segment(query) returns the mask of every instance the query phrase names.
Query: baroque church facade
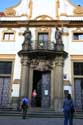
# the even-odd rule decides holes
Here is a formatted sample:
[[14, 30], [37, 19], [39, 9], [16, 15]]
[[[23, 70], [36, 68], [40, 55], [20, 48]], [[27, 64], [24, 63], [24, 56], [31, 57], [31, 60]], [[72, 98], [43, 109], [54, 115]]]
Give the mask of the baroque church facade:
[[39, 0], [21, 0], [18, 4], [4, 10], [4, 12], [0, 12], [0, 106], [8, 106], [17, 107], [20, 101], [24, 96], [28, 96], [31, 102], [32, 91], [35, 90], [37, 91], [36, 107], [45, 108], [53, 108], [58, 111], [60, 111], [62, 107], [63, 98], [66, 93], [70, 93], [74, 99], [77, 110], [83, 110], [83, 72], [82, 67], [83, 69], [83, 35], [83, 7], [79, 5], [75, 5], [69, 0], [47, 0], [43, 1]]

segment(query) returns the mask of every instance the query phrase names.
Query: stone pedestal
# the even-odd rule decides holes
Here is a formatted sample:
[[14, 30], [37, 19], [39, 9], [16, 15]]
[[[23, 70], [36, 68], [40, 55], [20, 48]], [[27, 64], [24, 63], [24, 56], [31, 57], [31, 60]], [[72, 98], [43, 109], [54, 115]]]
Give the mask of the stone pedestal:
[[55, 44], [55, 50], [58, 51], [64, 51], [64, 44]]
[[60, 56], [56, 57], [55, 62], [55, 78], [54, 85], [55, 89], [54, 96], [54, 107], [56, 112], [61, 112], [62, 111], [63, 97], [63, 68], [64, 58], [62, 56], [58, 57]]

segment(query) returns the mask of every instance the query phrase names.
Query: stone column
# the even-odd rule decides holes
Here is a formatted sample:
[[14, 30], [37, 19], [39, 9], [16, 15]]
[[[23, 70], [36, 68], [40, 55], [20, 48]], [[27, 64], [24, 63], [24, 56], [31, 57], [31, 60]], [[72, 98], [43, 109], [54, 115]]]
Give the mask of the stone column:
[[22, 69], [21, 70], [21, 77], [20, 90], [20, 98], [22, 98], [24, 96], [29, 96], [29, 74], [30, 64], [29, 66], [30, 62], [30, 61], [28, 57], [27, 56], [23, 56], [25, 57], [21, 58]]
[[55, 60], [55, 80], [54, 85], [55, 89], [54, 96], [54, 107], [56, 112], [61, 112], [62, 111], [63, 97], [63, 66], [64, 60], [63, 56], [57, 56]]

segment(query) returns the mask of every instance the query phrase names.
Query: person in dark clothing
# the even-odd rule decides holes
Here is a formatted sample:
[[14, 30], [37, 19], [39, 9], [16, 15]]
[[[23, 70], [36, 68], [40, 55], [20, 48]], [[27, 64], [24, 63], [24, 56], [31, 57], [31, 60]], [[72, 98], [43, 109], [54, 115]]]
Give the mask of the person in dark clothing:
[[32, 107], [36, 107], [36, 101], [37, 93], [35, 89], [34, 89], [32, 93], [32, 97], [31, 104]]
[[73, 125], [73, 120], [74, 106], [73, 101], [70, 94], [68, 94], [66, 98], [64, 100], [63, 104], [64, 118], [64, 125], [68, 125], [68, 121], [69, 123], [69, 125]]
[[21, 104], [22, 110], [22, 118], [25, 119], [26, 119], [27, 111], [29, 104], [29, 99], [25, 97], [25, 98], [22, 99], [22, 106]]

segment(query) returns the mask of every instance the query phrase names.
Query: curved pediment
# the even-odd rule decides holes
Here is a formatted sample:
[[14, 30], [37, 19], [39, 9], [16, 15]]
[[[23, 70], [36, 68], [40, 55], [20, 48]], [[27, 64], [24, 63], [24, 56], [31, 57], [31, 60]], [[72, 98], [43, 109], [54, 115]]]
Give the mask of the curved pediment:
[[41, 15], [37, 17], [36, 16], [35, 20], [53, 20], [53, 18], [47, 15]]

